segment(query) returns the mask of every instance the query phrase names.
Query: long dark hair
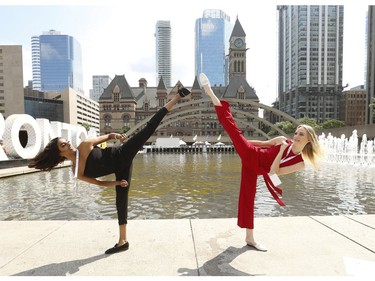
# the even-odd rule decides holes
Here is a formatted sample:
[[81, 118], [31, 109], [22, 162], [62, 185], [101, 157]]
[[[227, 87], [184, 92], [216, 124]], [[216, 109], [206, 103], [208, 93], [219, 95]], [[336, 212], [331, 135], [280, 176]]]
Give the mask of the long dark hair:
[[44, 149], [44, 150], [39, 153], [33, 158], [29, 160], [28, 168], [32, 168], [39, 169], [43, 171], [50, 171], [57, 165], [65, 160], [65, 157], [60, 156], [60, 151], [57, 144], [59, 137], [56, 137], [50, 141]]

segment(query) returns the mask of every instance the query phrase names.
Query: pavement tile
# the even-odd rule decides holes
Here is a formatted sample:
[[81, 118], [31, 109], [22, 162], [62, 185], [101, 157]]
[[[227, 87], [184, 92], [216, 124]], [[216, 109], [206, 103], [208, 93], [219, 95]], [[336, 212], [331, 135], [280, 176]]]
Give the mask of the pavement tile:
[[342, 235], [347, 237], [362, 246], [369, 249], [375, 254], [375, 228], [368, 226], [375, 223], [375, 216], [369, 216], [365, 217], [359, 216], [352, 217], [340, 216], [314, 216], [313, 218]]
[[47, 223], [43, 221], [2, 221], [0, 224], [0, 271], [1, 275], [1, 267], [2, 267], [26, 251], [39, 243], [49, 235], [56, 231], [64, 225], [67, 221], [51, 221]]
[[375, 253], [370, 249], [373, 245], [374, 229], [367, 225], [372, 225], [375, 215], [362, 216], [292, 217], [255, 218], [255, 238], [268, 248], [268, 252], [259, 252], [245, 245], [245, 230], [238, 227], [234, 218], [222, 219], [139, 220], [130, 220], [128, 226], [128, 238], [130, 247], [128, 251], [112, 255], [104, 255], [104, 251], [114, 245], [118, 238], [118, 229], [117, 220], [88, 221], [0, 221], [0, 276], [124, 276], [269, 276], [313, 276], [317, 277], [330, 276], [375, 276]]
[[372, 228], [375, 229], [375, 215], [348, 215], [345, 217], [347, 217], [358, 222], [359, 222]]
[[[91, 275], [101, 276], [140, 275], [146, 276], [159, 275], [179, 275], [178, 271], [179, 267], [190, 267], [196, 265], [189, 220], [150, 220], [130, 221], [128, 225], [128, 238], [130, 247], [128, 251], [106, 256], [103, 252], [114, 245], [118, 238], [118, 226], [116, 220], [107, 220], [105, 221], [71, 221], [66, 223], [56, 231], [52, 233], [25, 251], [10, 263], [0, 270], [0, 275], [37, 276], [57, 276], [80, 275], [86, 276]], [[45, 221], [44, 225], [49, 225], [51, 221]], [[30, 222], [23, 222], [24, 226]]]
[[371, 261], [375, 261], [375, 255], [357, 244], [308, 217], [276, 217], [271, 218], [261, 218], [255, 219], [255, 239], [268, 248], [268, 252], [260, 252], [244, 246], [245, 232], [235, 226], [236, 220], [193, 220], [192, 222], [200, 275], [244, 275], [267, 276], [340, 276], [347, 275], [347, 270], [344, 261], [344, 257]]

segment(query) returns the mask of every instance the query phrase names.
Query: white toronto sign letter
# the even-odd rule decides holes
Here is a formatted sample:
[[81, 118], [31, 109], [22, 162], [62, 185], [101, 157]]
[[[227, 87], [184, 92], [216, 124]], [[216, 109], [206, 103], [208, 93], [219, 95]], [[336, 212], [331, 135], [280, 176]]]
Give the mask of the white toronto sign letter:
[[[35, 157], [39, 152], [43, 150], [50, 140], [56, 137], [62, 137], [73, 143], [73, 145], [77, 147], [81, 141], [87, 139], [88, 135], [86, 130], [83, 126], [57, 122], [50, 122], [46, 119], [35, 119], [31, 116], [26, 114], [14, 114], [10, 116], [5, 120], [2, 114], [0, 112], [0, 137], [3, 141], [3, 145], [5, 149], [6, 154], [3, 149], [0, 149], [0, 161], [9, 160], [8, 156], [11, 158], [18, 158], [29, 159]], [[27, 144], [23, 147], [18, 136], [20, 131], [26, 131], [27, 135]]]

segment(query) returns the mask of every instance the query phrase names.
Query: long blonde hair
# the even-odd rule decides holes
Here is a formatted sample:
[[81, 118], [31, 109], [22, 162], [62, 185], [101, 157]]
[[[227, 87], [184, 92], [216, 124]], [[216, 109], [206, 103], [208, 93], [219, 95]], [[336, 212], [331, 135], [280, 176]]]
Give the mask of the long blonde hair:
[[322, 156], [323, 153], [319, 143], [319, 141], [314, 129], [310, 126], [305, 124], [301, 124], [296, 128], [301, 128], [301, 127], [305, 129], [307, 133], [308, 141], [309, 141], [305, 146], [302, 151], [302, 155], [304, 159], [308, 159], [311, 162], [315, 169], [318, 169], [319, 167], [318, 159]]

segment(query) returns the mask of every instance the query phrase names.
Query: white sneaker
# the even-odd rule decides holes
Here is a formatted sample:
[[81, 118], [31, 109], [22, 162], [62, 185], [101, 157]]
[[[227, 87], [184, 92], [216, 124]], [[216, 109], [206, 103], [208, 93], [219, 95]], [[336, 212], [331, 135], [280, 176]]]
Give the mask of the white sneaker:
[[204, 73], [201, 73], [199, 77], [200, 83], [202, 86], [206, 86], [206, 85], [210, 86], [210, 83], [207, 77]]
[[247, 243], [247, 246], [254, 248], [259, 251], [266, 252], [267, 252], [267, 248], [262, 245], [259, 243], [251, 244]]

